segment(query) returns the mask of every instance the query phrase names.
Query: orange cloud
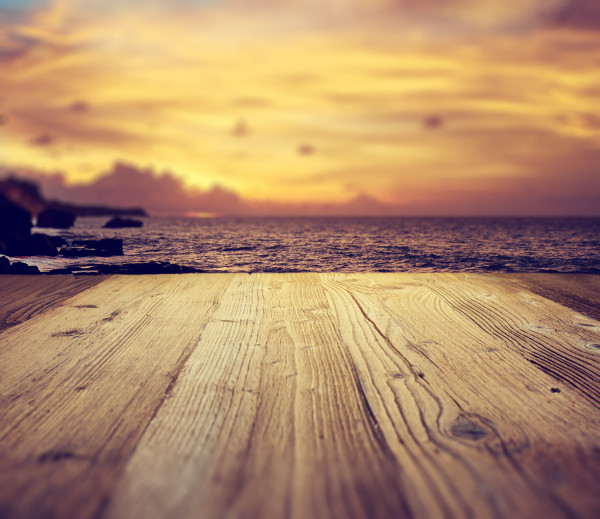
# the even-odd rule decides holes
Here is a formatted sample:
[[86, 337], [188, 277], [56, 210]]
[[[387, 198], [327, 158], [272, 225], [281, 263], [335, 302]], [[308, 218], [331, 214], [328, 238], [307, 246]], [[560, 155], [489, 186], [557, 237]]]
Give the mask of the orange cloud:
[[[592, 171], [594, 154], [600, 147], [599, 129], [593, 108], [599, 103], [600, 35], [592, 31], [598, 12], [593, 1], [530, 0], [508, 5], [493, 0], [307, 2], [298, 0], [265, 2], [233, 0], [227, 2], [100, 0], [59, 0], [14, 20], [0, 19], [0, 92], [8, 123], [0, 127], [3, 163], [11, 167], [63, 171], [68, 185], [92, 183], [117, 160], [176, 171], [186, 193], [194, 189], [205, 193], [217, 184], [246, 201], [294, 208], [331, 204], [338, 209], [356, 196], [367, 196], [397, 209], [432, 196], [429, 211], [448, 178], [458, 185], [494, 185], [504, 211], [511, 212], [511, 192], [559, 164], [563, 174], [552, 181], [568, 192], [573, 157], [591, 161], [580, 167]], [[452, 190], [468, 212], [481, 210]]]
[[[19, 174], [40, 182], [45, 197], [80, 204], [120, 206], [142, 206], [155, 215], [231, 215], [252, 216], [315, 215], [376, 216], [399, 215], [463, 216], [470, 214], [485, 216], [509, 214], [522, 216], [538, 215], [588, 216], [597, 214], [600, 195], [600, 179], [596, 169], [588, 167], [590, 163], [600, 160], [600, 152], [593, 152], [588, 156], [575, 157], [570, 164], [570, 185], [566, 189], [562, 181], [565, 172], [558, 166], [547, 168], [544, 173], [516, 179], [509, 176], [494, 176], [468, 180], [457, 174], [446, 174], [430, 185], [400, 183], [394, 189], [397, 198], [403, 202], [390, 203], [361, 191], [361, 185], [354, 185], [348, 191], [355, 193], [342, 202], [284, 202], [277, 200], [259, 200], [243, 196], [232, 190], [217, 185], [207, 189], [187, 188], [179, 177], [169, 172], [157, 172], [151, 168], [139, 168], [131, 164], [119, 163], [90, 183], [68, 184], [62, 174], [50, 174], [24, 170]], [[5, 172], [14, 176], [14, 170]], [[370, 172], [364, 171], [363, 175], [368, 176]]]

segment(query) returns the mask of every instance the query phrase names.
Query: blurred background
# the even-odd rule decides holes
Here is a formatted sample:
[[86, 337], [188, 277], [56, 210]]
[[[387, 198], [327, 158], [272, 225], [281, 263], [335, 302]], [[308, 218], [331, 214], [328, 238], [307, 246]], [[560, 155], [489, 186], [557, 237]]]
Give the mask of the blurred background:
[[0, 0], [0, 177], [17, 176], [38, 182], [45, 197], [80, 203], [143, 207], [152, 215], [600, 215], [600, 3], [596, 0], [524, 0], [517, 2], [477, 0]]

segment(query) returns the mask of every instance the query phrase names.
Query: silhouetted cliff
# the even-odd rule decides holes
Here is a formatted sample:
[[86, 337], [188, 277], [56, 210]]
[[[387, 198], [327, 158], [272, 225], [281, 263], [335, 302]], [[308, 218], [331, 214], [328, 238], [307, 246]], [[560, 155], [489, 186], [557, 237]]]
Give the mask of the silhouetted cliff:
[[0, 180], [0, 194], [20, 207], [27, 210], [35, 216], [39, 215], [43, 210], [50, 209], [71, 213], [76, 216], [86, 217], [87, 216], [134, 216], [143, 217], [147, 216], [147, 212], [142, 208], [120, 208], [107, 206], [89, 205], [79, 205], [71, 203], [53, 200], [46, 200], [40, 192], [38, 185], [30, 181], [13, 177], [9, 177], [4, 179]]

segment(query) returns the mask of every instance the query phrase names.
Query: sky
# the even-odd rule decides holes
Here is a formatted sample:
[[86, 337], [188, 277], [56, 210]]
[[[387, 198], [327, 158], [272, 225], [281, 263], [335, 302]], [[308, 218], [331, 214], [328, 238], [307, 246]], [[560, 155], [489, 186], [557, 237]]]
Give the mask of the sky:
[[17, 174], [38, 179], [48, 196], [85, 202], [145, 205], [152, 213], [221, 214], [570, 215], [600, 215], [600, 3], [596, 0], [522, 0], [517, 3], [479, 0], [0, 0], [0, 175]]

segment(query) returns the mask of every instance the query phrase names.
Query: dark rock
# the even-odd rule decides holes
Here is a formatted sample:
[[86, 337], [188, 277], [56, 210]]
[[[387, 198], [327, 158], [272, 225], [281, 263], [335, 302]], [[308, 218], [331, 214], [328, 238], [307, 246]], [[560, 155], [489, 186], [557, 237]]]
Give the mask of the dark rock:
[[75, 274], [79, 275], [86, 274], [115, 274], [138, 275], [168, 274], [197, 273], [203, 271], [190, 267], [182, 266], [165, 262], [152, 261], [143, 263], [132, 263], [116, 265], [97, 264], [77, 265], [70, 266], [60, 269], [55, 269], [45, 273], [48, 274]]
[[121, 239], [107, 238], [106, 239], [94, 240], [75, 240], [72, 247], [63, 247], [60, 251], [60, 256], [71, 257], [83, 257], [98, 256], [103, 257], [119, 255], [123, 255], [123, 242]]
[[85, 257], [102, 256], [96, 249], [92, 249], [84, 247], [62, 247], [59, 251], [59, 255], [65, 257], [71, 258], [78, 257]]
[[33, 233], [24, 244], [24, 249], [17, 255], [22, 256], [57, 256], [58, 254], [57, 248], [51, 236], [39, 233]]
[[48, 236], [51, 242], [55, 247], [59, 247], [63, 246], [68, 245], [68, 242], [63, 238], [59, 236]]
[[32, 225], [30, 212], [20, 207], [7, 198], [0, 194], [0, 237], [15, 236], [25, 236], [30, 234]]
[[35, 274], [35, 275], [40, 274], [40, 272], [37, 266], [31, 266], [26, 264], [22, 262], [13, 262], [11, 266], [9, 259], [5, 257], [0, 257], [0, 274], [26, 274], [30, 275]]
[[98, 240], [75, 240], [72, 245], [78, 245], [97, 250], [103, 253], [102, 255], [110, 256], [117, 255], [123, 255], [123, 240], [116, 238], [106, 238]]
[[59, 209], [49, 208], [42, 211], [37, 218], [37, 227], [66, 229], [72, 227], [76, 219], [76, 215], [70, 211], [66, 211]]
[[32, 235], [8, 236], [1, 239], [0, 246], [0, 253], [10, 256], [57, 256], [58, 252], [56, 247], [53, 243], [51, 237], [44, 234], [37, 233]]
[[143, 226], [143, 222], [137, 220], [129, 219], [125, 219], [118, 217], [114, 217], [105, 224], [102, 228], [138, 228]]
[[190, 267], [186, 267], [166, 262], [162, 262], [152, 261], [153, 262], [125, 264], [117, 266], [117, 269], [115, 273], [122, 274], [144, 275], [153, 274], [167, 274], [190, 273], [197, 272], [197, 270]]
[[4, 257], [0, 257], [0, 274], [5, 274], [9, 273], [10, 269], [10, 262], [7, 257], [2, 256]]
[[36, 184], [30, 181], [13, 177], [8, 177], [0, 181], [0, 194], [18, 206], [28, 211], [33, 214], [37, 214], [46, 207], [46, 203], [40, 193], [39, 188]]
[[41, 274], [37, 266], [30, 266], [25, 263], [21, 262], [12, 262], [10, 269], [10, 274], [18, 274], [37, 275]]
[[122, 247], [122, 239], [116, 238], [104, 238], [102, 239], [85, 239], [75, 240], [71, 243], [75, 245], [98, 248], [104, 248], [113, 246]]

